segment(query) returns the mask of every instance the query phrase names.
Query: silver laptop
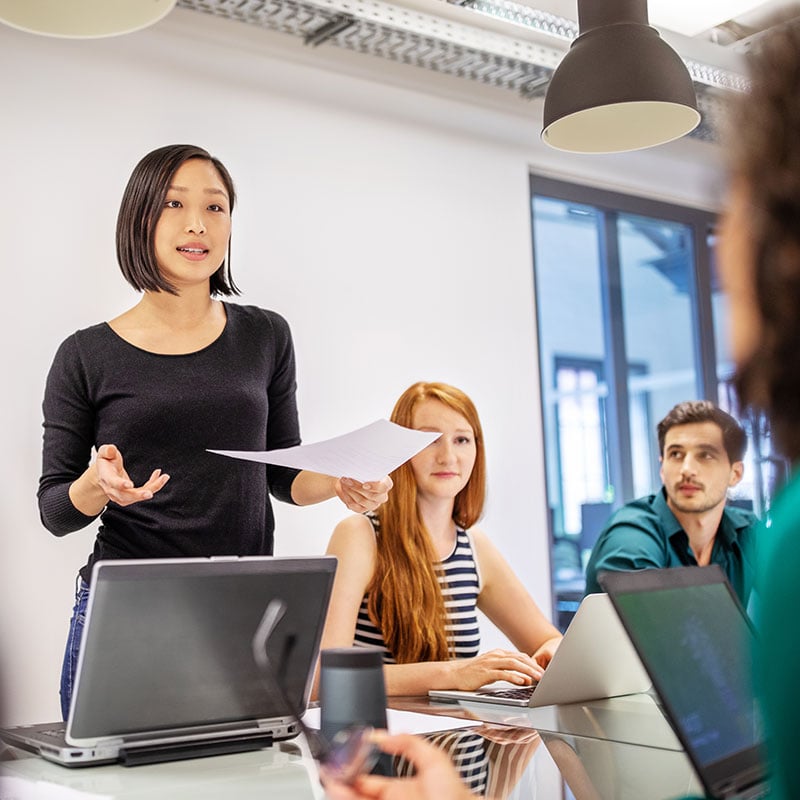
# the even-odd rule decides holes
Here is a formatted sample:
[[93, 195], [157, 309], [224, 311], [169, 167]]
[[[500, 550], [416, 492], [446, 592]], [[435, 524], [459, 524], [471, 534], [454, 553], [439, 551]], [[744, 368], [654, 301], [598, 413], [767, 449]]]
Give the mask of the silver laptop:
[[538, 684], [526, 687], [517, 687], [507, 683], [491, 684], [473, 691], [441, 690], [429, 690], [429, 697], [439, 700], [481, 702], [516, 706], [535, 707], [572, 703], [644, 692], [651, 688], [651, 681], [629, 639], [607, 595], [603, 594], [590, 594], [583, 599], [560, 644]]
[[287, 608], [269, 640], [270, 660], [294, 708], [306, 708], [336, 565], [336, 558], [228, 557], [207, 559], [116, 560], [96, 563], [93, 571], [89, 601], [68, 723], [19, 726], [0, 731], [1, 739], [69, 767], [117, 761], [129, 765], [256, 749], [299, 734], [298, 724], [283, 699], [265, 685], [252, 654], [251, 642], [267, 605], [277, 597]]
[[769, 794], [762, 719], [753, 688], [752, 659], [757, 640], [749, 620], [719, 565], [601, 574], [600, 583], [607, 590], [628, 633], [650, 675], [664, 711], [687, 754], [709, 798], [761, 798]]

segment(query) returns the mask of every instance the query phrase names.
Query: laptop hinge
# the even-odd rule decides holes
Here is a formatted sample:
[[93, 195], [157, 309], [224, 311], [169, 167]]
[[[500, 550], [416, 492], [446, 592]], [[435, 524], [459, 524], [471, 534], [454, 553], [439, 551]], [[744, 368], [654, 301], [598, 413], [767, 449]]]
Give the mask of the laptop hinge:
[[155, 763], [252, 751], [272, 746], [273, 742], [273, 733], [264, 731], [264, 733], [250, 733], [245, 736], [206, 742], [186, 742], [167, 744], [124, 747], [119, 750], [119, 762], [126, 766], [136, 766]]
[[766, 779], [763, 770], [756, 767], [749, 770], [734, 781], [726, 781], [714, 787], [714, 796], [725, 799], [738, 800], [748, 800], [748, 798], [759, 798], [765, 796], [766, 787], [765, 783]]

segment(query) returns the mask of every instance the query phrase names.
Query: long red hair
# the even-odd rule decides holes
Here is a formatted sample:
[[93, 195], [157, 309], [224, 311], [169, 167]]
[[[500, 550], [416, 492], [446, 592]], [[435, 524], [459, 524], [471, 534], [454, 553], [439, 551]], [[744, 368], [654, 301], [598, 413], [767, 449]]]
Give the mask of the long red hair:
[[[398, 663], [446, 660], [452, 657], [451, 644], [447, 638], [445, 606], [438, 580], [437, 556], [417, 508], [417, 488], [411, 465], [407, 462], [392, 473], [394, 485], [387, 501], [376, 512], [380, 527], [375, 571], [368, 589], [368, 609], [371, 618], [381, 631], [385, 644]], [[443, 383], [419, 382], [409, 387], [398, 400], [391, 415], [392, 421], [405, 427], [413, 427], [414, 410], [420, 402], [431, 399], [437, 400], [463, 416], [472, 428], [476, 446], [475, 462], [469, 480], [454, 500], [453, 519], [460, 528], [466, 529], [475, 524], [482, 514], [485, 497], [485, 459], [482, 430], [476, 408], [468, 396], [458, 389]]]

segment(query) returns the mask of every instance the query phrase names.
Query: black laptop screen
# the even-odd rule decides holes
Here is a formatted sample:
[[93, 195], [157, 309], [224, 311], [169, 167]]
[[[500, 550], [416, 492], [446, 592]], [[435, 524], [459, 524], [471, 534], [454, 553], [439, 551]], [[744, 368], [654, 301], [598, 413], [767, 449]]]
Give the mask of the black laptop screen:
[[674, 723], [682, 729], [683, 736], [692, 746], [696, 759], [705, 765], [716, 762], [759, 745], [762, 740], [762, 728], [754, 698], [750, 655], [753, 651], [753, 632], [747, 620], [724, 582], [705, 585], [685, 586], [638, 592], [617, 592], [615, 599], [618, 610], [650, 674], [663, 702], [671, 708]]

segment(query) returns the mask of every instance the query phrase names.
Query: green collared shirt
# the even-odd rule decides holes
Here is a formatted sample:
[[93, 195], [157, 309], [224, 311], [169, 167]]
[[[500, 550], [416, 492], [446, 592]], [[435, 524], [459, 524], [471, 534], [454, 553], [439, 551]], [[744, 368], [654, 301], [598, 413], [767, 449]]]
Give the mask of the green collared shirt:
[[[666, 494], [663, 488], [659, 493], [632, 501], [614, 513], [601, 533], [592, 551], [586, 570], [586, 593], [602, 592], [596, 577], [603, 571], [624, 571], [697, 565], [688, 537], [667, 504]], [[755, 542], [758, 520], [751, 512], [726, 506], [716, 534], [710, 563], [718, 564], [723, 570], [743, 605], [747, 607], [755, 577]]]

